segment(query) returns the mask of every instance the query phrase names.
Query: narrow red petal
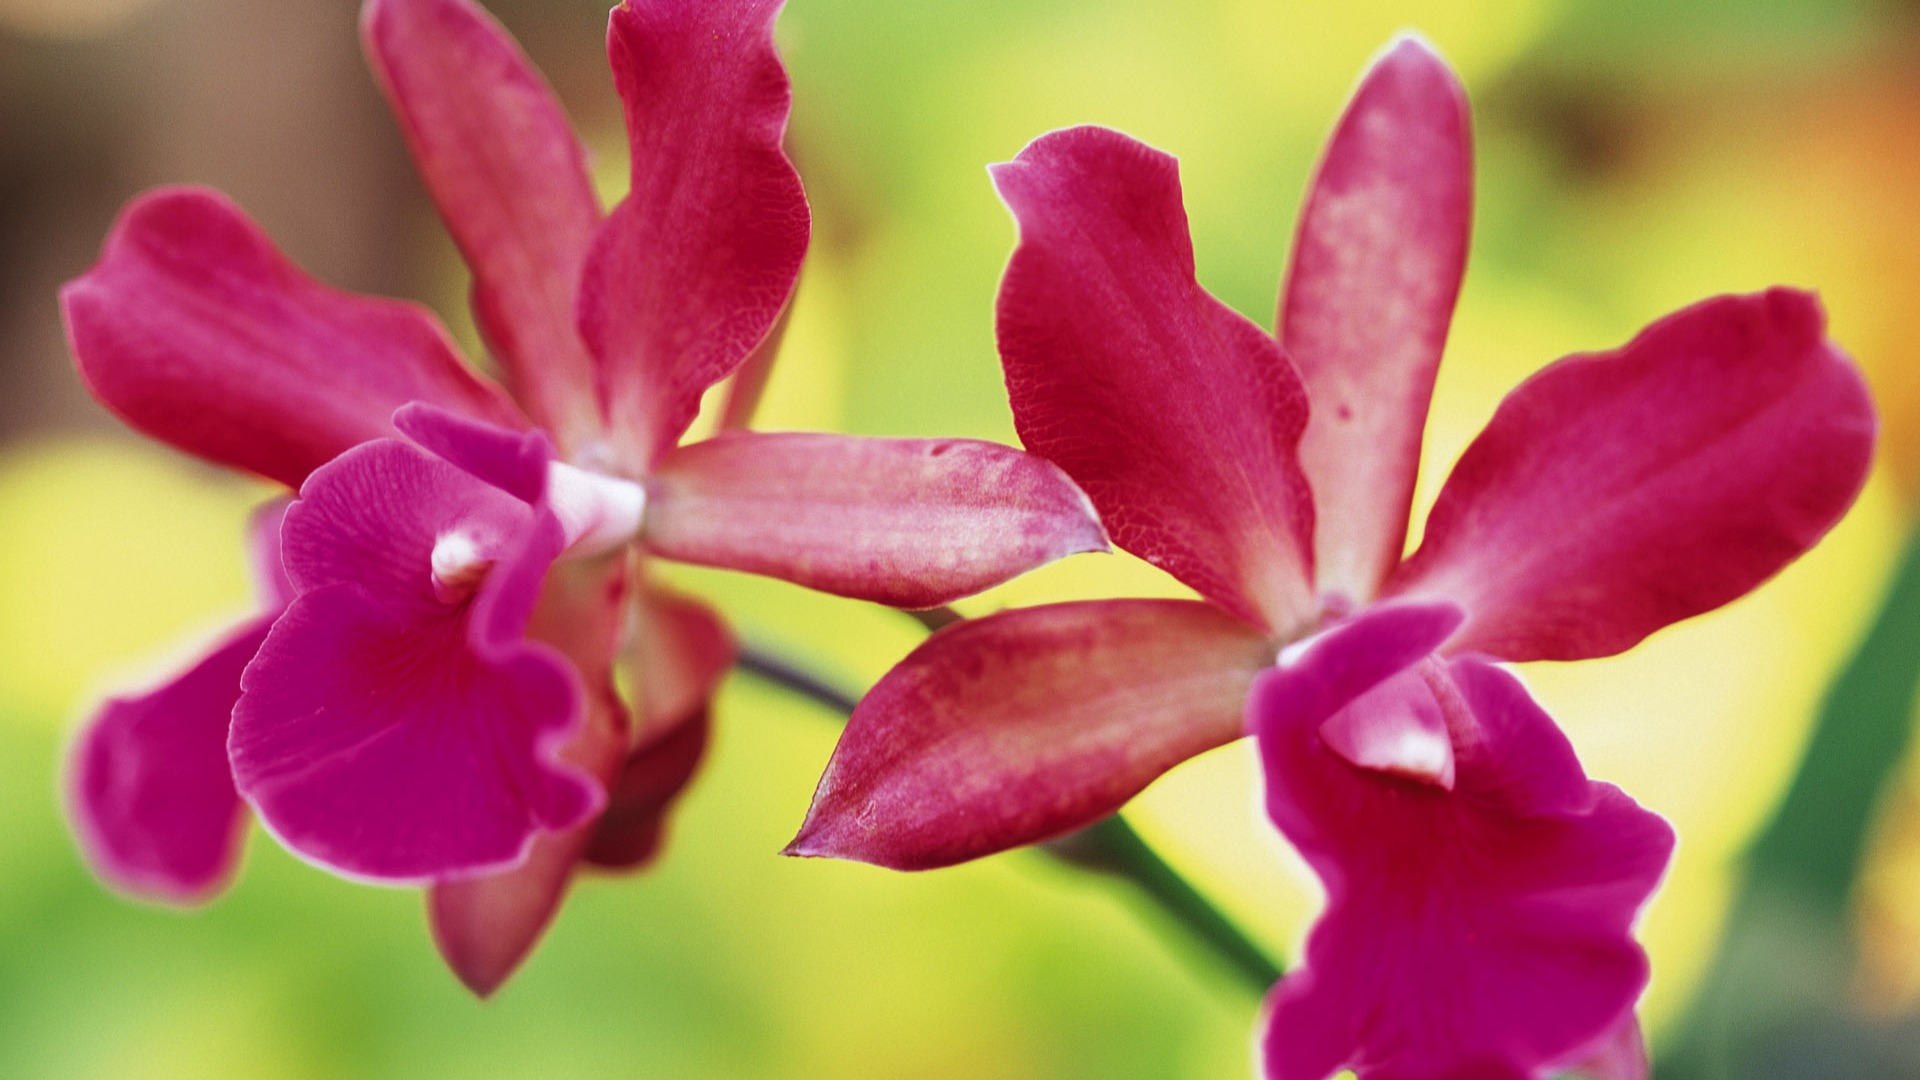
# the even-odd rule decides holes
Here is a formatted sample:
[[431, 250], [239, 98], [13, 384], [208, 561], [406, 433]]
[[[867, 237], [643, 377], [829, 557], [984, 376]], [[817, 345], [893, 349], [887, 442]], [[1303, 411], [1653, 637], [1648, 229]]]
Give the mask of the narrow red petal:
[[1307, 399], [1298, 376], [1272, 337], [1216, 300], [1197, 283], [1175, 160], [1117, 132], [1088, 126], [1046, 135], [993, 171], [995, 183], [1019, 223], [1020, 241], [1004, 278], [997, 303], [997, 334], [1018, 431], [1027, 448], [1059, 464], [1090, 496], [1117, 545], [1153, 563], [1250, 622], [1285, 632], [1299, 627], [1311, 616], [1311, 496], [1296, 459], [1296, 445], [1307, 419]]
[[995, 443], [961, 439], [927, 440], [884, 439], [818, 434], [733, 433], [678, 449], [665, 459], [653, 477], [643, 539], [649, 550], [665, 558], [768, 575], [836, 594], [907, 608], [931, 608], [974, 593], [1068, 554], [1106, 549], [1105, 538], [1091, 505], [1060, 469], [1045, 460]]
[[628, 0], [612, 12], [608, 40], [615, 81], [624, 103], [631, 150], [631, 191], [600, 230], [589, 253], [579, 305], [580, 329], [599, 360], [615, 436], [631, 470], [643, 471], [678, 440], [696, 414], [702, 392], [738, 367], [774, 324], [794, 286], [809, 237], [809, 213], [798, 177], [781, 147], [791, 93], [771, 35], [780, 0]]
[[229, 718], [240, 691], [240, 674], [265, 638], [272, 619], [267, 616], [246, 624], [173, 680], [143, 695], [112, 699], [87, 723], [73, 749], [67, 789], [69, 813], [88, 863], [104, 881], [135, 897], [179, 904], [201, 903], [219, 893], [231, 878], [239, 858], [245, 810], [235, 789], [226, 751]]
[[602, 427], [594, 364], [576, 330], [575, 303], [585, 255], [602, 217], [581, 146], [551, 90], [504, 30], [470, 0], [370, 0], [363, 14], [363, 35], [370, 61], [385, 90], [426, 185], [473, 272], [475, 314], [521, 403], [566, 448], [576, 448], [598, 435]]
[[418, 400], [507, 427], [525, 427], [525, 420], [505, 396], [463, 366], [440, 324], [422, 307], [333, 290], [300, 272], [228, 199], [205, 189], [169, 188], [148, 193], [127, 206], [108, 239], [100, 263], [65, 287], [61, 299], [76, 363], [93, 394], [129, 424], [182, 450], [297, 487], [311, 471], [356, 444], [393, 433], [389, 418], [398, 406]]
[[1659, 628], [1738, 598], [1807, 550], [1841, 517], [1865, 482], [1877, 423], [1861, 374], [1824, 334], [1825, 317], [1811, 294], [1777, 288], [1766, 293], [1710, 299], [1656, 322], [1619, 351], [1569, 357], [1540, 372], [1510, 394], [1451, 474], [1431, 514], [1422, 546], [1390, 584], [1390, 593], [1449, 597], [1469, 610], [1470, 620], [1455, 646], [1512, 660], [1573, 659], [1618, 653]]
[[1360, 86], [1327, 147], [1303, 211], [1280, 315], [1281, 340], [1305, 381], [1313, 408], [1300, 448], [1301, 465], [1311, 482], [1315, 509], [1315, 568], [1319, 590], [1366, 603], [1401, 558], [1429, 400], [1466, 261], [1472, 202], [1471, 147], [1465, 93], [1446, 63], [1416, 39], [1402, 39], [1374, 64]]
[[1014, 610], [955, 625], [936, 634], [880, 680], [859, 704], [838, 744], [790, 854], [853, 859], [899, 869], [923, 869], [952, 864], [1063, 834], [1110, 814], [1174, 764], [1239, 737], [1241, 704], [1256, 672], [1274, 660], [1265, 635], [1209, 605], [1190, 601], [1123, 600], [1073, 603]]

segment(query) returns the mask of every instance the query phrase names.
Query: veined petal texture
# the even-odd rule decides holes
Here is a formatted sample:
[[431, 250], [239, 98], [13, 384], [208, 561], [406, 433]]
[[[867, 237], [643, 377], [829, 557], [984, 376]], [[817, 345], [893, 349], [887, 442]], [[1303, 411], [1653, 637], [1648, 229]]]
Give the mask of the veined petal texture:
[[1019, 224], [1020, 241], [1003, 280], [996, 308], [997, 336], [1017, 427], [1026, 448], [1060, 465], [1090, 496], [1113, 540], [1249, 621], [1286, 633], [1311, 617], [1312, 500], [1294, 454], [1308, 414], [1306, 394], [1295, 371], [1271, 336], [1206, 293], [1197, 282], [1175, 159], [1108, 129], [1082, 127], [1043, 136], [992, 175]]
[[1662, 319], [1615, 352], [1570, 357], [1549, 366], [1512, 392], [1455, 467], [1430, 514], [1422, 544], [1389, 585], [1389, 594], [1447, 597], [1467, 608], [1470, 620], [1454, 647], [1512, 660], [1575, 659], [1619, 653], [1659, 628], [1738, 598], [1811, 547], [1845, 513], [1865, 481], [1877, 424], [1859, 371], [1825, 335], [1825, 318], [1813, 295], [1783, 288], [1762, 293], [1709, 299]]
[[[400, 883], [421, 883], [505, 869], [524, 859], [536, 835], [575, 826], [599, 809], [604, 795], [594, 778], [559, 760], [559, 752], [580, 727], [583, 705], [579, 676], [556, 649], [514, 638], [514, 611], [522, 629], [542, 575], [563, 544], [556, 522], [510, 495], [400, 440], [380, 440], [350, 452], [310, 477], [283, 528], [286, 568], [300, 592], [246, 672], [229, 743], [237, 786], [275, 835], [301, 856], [350, 876]], [[456, 529], [492, 565], [473, 595], [451, 598], [436, 589], [433, 553], [440, 539]]]
[[1313, 408], [1300, 447], [1300, 463], [1311, 483], [1315, 510], [1314, 564], [1318, 589], [1358, 604], [1368, 601], [1401, 558], [1430, 396], [1466, 262], [1472, 205], [1472, 163], [1466, 97], [1456, 77], [1441, 59], [1416, 39], [1401, 39], [1369, 69], [1333, 136], [1306, 198], [1280, 314], [1280, 339], [1305, 381]]
[[1117, 600], [1057, 604], [1005, 612], [957, 624], [934, 635], [885, 676], [859, 703], [830, 761], [791, 854], [848, 858], [904, 870], [943, 866], [1063, 834], [1107, 816], [1176, 763], [1239, 737], [1242, 703], [1253, 676], [1274, 658], [1264, 634], [1208, 604], [1175, 600]]
[[1043, 459], [990, 441], [886, 439], [803, 433], [733, 433], [680, 448], [666, 457], [652, 479], [644, 539], [647, 550], [666, 558], [769, 575], [824, 591], [906, 608], [930, 608], [982, 590], [1065, 555], [1106, 549], [1105, 537], [1090, 503], [1058, 467]]
[[677, 441], [696, 415], [702, 391], [735, 369], [772, 328], [795, 283], [811, 227], [804, 191], [782, 148], [791, 92], [771, 35], [780, 0], [627, 0], [612, 12], [607, 43], [617, 88], [624, 104], [631, 152], [631, 190], [600, 230], [590, 249], [578, 308], [582, 334], [599, 360], [614, 435], [630, 472], [644, 472]]
[[417, 305], [345, 293], [317, 282], [298, 269], [225, 196], [200, 188], [163, 188], [136, 199], [117, 221], [98, 264], [63, 289], [62, 302], [77, 367], [94, 395], [132, 426], [186, 452], [298, 487], [310, 472], [358, 443], [392, 434], [390, 415], [408, 401], [422, 401], [511, 429], [526, 422], [506, 395], [464, 367], [438, 320]]
[[576, 297], [587, 250], [602, 217], [581, 145], [552, 91], [501, 27], [470, 0], [370, 0], [363, 11], [362, 32], [371, 65], [383, 85], [421, 175], [474, 276], [473, 299], [476, 318], [521, 403], [568, 450], [597, 437], [603, 427], [594, 364], [575, 326]]

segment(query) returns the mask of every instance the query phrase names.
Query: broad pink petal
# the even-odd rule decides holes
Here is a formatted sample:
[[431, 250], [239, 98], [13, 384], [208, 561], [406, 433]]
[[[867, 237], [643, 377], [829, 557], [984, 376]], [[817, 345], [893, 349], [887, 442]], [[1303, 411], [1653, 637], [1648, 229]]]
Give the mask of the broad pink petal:
[[475, 314], [521, 403], [565, 448], [579, 447], [600, 433], [602, 422], [593, 362], [575, 328], [575, 302], [586, 252], [602, 217], [580, 143], [550, 89], [504, 30], [470, 0], [370, 0], [363, 12], [364, 42], [424, 180], [473, 273]]
[[1344, 707], [1365, 679], [1342, 679], [1325, 661], [1355, 665], [1370, 632], [1364, 615], [1340, 649], [1324, 650], [1261, 677], [1248, 703], [1249, 723], [1260, 739], [1270, 815], [1327, 886], [1327, 909], [1308, 937], [1304, 963], [1270, 994], [1263, 1057], [1271, 1080], [1323, 1080], [1348, 1067], [1365, 1080], [1533, 1080], [1540, 1069], [1594, 1045], [1628, 1016], [1647, 978], [1646, 958], [1631, 938], [1631, 924], [1662, 873], [1674, 840], [1666, 824], [1609, 785], [1587, 781], [1564, 737], [1512, 676], [1478, 660], [1463, 659], [1433, 670], [1437, 694], [1459, 697], [1472, 727], [1455, 734], [1458, 774], [1453, 790], [1356, 766], [1333, 751], [1320, 735], [1329, 706]]
[[993, 172], [994, 182], [1019, 223], [1020, 240], [1001, 286], [997, 307], [997, 334], [1016, 423], [1025, 447], [1059, 464], [1090, 495], [1115, 543], [1162, 568], [1243, 618], [1280, 632], [1300, 628], [1311, 615], [1312, 500], [1296, 459], [1296, 445], [1307, 420], [1307, 398], [1298, 376], [1272, 337], [1210, 296], [1197, 282], [1175, 160], [1115, 131], [1085, 126], [1044, 136]]
[[1120, 600], [1059, 604], [1004, 612], [956, 624], [931, 637], [877, 683], [857, 707], [818, 787], [806, 821], [787, 853], [853, 859], [899, 869], [923, 869], [952, 864], [1072, 831], [1112, 812], [1178, 762], [1239, 737], [1242, 701], [1255, 673], [1274, 660], [1265, 635], [1209, 605], [1191, 601]]
[[[526, 960], [557, 912], [601, 819], [593, 818], [573, 828], [536, 837], [525, 863], [501, 873], [435, 884], [430, 890], [427, 909], [434, 941], [454, 974], [479, 997], [489, 996]], [[592, 560], [569, 560], [553, 567], [527, 630], [529, 636], [562, 652], [578, 673], [585, 691], [585, 719], [578, 733], [558, 753], [560, 759], [612, 789], [628, 746], [627, 712], [613, 686], [612, 666], [630, 580], [623, 554]]]
[[111, 699], [87, 725], [73, 748], [67, 788], [68, 811], [89, 866], [113, 887], [141, 898], [181, 904], [203, 903], [225, 888], [237, 864], [244, 823], [243, 804], [235, 791], [226, 751], [229, 718], [240, 691], [240, 674], [267, 635], [271, 616], [248, 622], [175, 679], [141, 696]]
[[616, 85], [624, 102], [631, 152], [631, 191], [600, 230], [587, 259], [579, 306], [580, 330], [600, 362], [614, 434], [630, 470], [643, 471], [676, 442], [697, 413], [701, 392], [734, 370], [769, 332], [793, 288], [809, 238], [809, 214], [800, 182], [781, 147], [791, 93], [771, 35], [780, 0], [627, 0], [612, 12], [608, 42]]
[[[601, 819], [597, 816], [571, 829], [538, 835], [523, 863], [500, 873], [435, 883], [428, 891], [427, 912], [434, 943], [452, 972], [476, 995], [485, 998], [497, 990], [529, 956], [557, 914]], [[579, 737], [563, 750], [561, 757], [610, 788], [617, 777], [625, 744], [618, 698], [608, 691], [589, 694], [588, 720]]]
[[1471, 149], [1465, 93], [1444, 61], [1417, 39], [1403, 38], [1373, 65], [1328, 144], [1301, 218], [1280, 316], [1281, 340], [1307, 385], [1313, 409], [1300, 446], [1300, 462], [1312, 485], [1315, 514], [1314, 564], [1319, 589], [1364, 604], [1401, 559], [1429, 399], [1466, 260], [1472, 201]]
[[[408, 444], [385, 439], [351, 451], [310, 477], [283, 528], [285, 564], [301, 595], [277, 624], [246, 673], [229, 744], [237, 785], [271, 831], [298, 854], [340, 873], [382, 881], [425, 882], [498, 870], [521, 862], [537, 834], [571, 828], [599, 809], [603, 794], [591, 777], [557, 759], [558, 751], [581, 728], [582, 694], [579, 676], [558, 651], [518, 639], [543, 575], [563, 543], [556, 523], [509, 495]], [[476, 595], [450, 602], [435, 593], [430, 556], [437, 538], [457, 528], [495, 562]]]
[[392, 434], [389, 418], [397, 407], [415, 399], [510, 428], [526, 425], [515, 406], [494, 387], [463, 366], [439, 322], [417, 305], [344, 293], [319, 283], [294, 266], [238, 208], [215, 191], [167, 187], [147, 193], [129, 204], [109, 236], [100, 263], [62, 289], [62, 304], [79, 373], [97, 398], [132, 426], [187, 452], [298, 487], [312, 470], [358, 443]]
[[962, 439], [917, 440], [792, 433], [731, 433], [672, 451], [653, 476], [643, 538], [648, 550], [665, 558], [774, 576], [819, 590], [906, 608], [930, 608], [979, 591], [1065, 555], [1106, 549], [1105, 537], [1091, 505], [1060, 469], [1045, 460], [996, 443]]
[[1619, 351], [1569, 357], [1542, 371], [1511, 393], [1450, 475], [1430, 517], [1422, 546], [1390, 584], [1389, 593], [1453, 598], [1471, 617], [1456, 646], [1511, 660], [1574, 659], [1618, 653], [1659, 628], [1738, 598], [1809, 548], [1839, 519], [1862, 487], [1870, 460], [1876, 421], [1861, 374], [1824, 335], [1825, 317], [1812, 294], [1779, 288], [1765, 293], [1709, 299], [1656, 322]]

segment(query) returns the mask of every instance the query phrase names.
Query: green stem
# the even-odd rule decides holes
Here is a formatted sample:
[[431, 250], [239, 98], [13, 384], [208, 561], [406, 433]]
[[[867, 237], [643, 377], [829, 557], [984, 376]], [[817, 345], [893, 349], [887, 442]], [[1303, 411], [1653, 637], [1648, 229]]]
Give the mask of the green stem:
[[1039, 850], [1064, 863], [1126, 881], [1157, 906], [1162, 913], [1208, 947], [1257, 993], [1263, 994], [1284, 975], [1284, 970], [1190, 883], [1160, 857], [1118, 813], [1081, 830], [1037, 846]]
[[[1263, 994], [1285, 971], [1162, 858], [1117, 813], [1079, 831], [1035, 846], [1034, 850], [1076, 869], [1099, 874], [1129, 883], [1175, 925], [1180, 926], [1258, 994]], [[742, 672], [802, 696], [841, 716], [850, 715], [857, 699], [805, 671], [758, 649], [743, 647], [737, 666]]]

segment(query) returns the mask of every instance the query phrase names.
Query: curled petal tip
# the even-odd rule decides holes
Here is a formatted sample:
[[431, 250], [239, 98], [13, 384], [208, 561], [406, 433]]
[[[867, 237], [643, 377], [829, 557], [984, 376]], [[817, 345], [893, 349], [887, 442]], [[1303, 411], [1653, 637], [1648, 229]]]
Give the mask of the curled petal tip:
[[1427, 62], [1450, 68], [1436, 45], [1420, 30], [1413, 28], [1404, 28], [1395, 34], [1381, 52], [1375, 62], [1377, 64], [1391, 60], [1396, 62], [1411, 61]]

